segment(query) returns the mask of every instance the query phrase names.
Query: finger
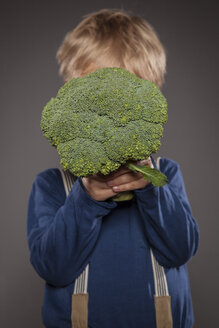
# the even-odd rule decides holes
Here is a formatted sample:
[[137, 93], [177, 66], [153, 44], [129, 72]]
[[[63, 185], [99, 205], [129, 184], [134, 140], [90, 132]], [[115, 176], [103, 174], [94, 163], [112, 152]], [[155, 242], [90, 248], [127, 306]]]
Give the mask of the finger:
[[99, 189], [97, 192], [97, 195], [99, 199], [101, 198], [106, 200], [107, 199], [117, 195], [119, 193], [115, 191], [111, 188], [106, 188], [108, 189], [101, 189], [103, 190]]
[[142, 173], [138, 172], [131, 172], [121, 175], [120, 176], [106, 182], [107, 185], [111, 187], [113, 186], [117, 186], [122, 184], [129, 183], [136, 180], [137, 180], [143, 177]]
[[98, 182], [102, 184], [105, 184], [106, 186], [106, 182], [113, 179], [113, 176], [112, 175], [108, 176], [107, 174], [107, 176], [103, 176], [103, 177], [99, 175], [95, 175], [90, 178], [91, 179], [96, 182]]
[[112, 190], [112, 188], [107, 186], [105, 183], [103, 183], [96, 181], [93, 179], [91, 179], [83, 177], [82, 180], [85, 190], [95, 199], [102, 201], [104, 201], [107, 199], [117, 195], [119, 193], [117, 192]]
[[[88, 189], [97, 190], [98, 190], [103, 193], [104, 191], [104, 195], [105, 197], [105, 192], [107, 192], [107, 196], [110, 197], [115, 195], [116, 193], [113, 191], [112, 186], [109, 185], [107, 181], [105, 181], [99, 180], [99, 179], [92, 176], [90, 177], [82, 178], [84, 182], [85, 179], [85, 184], [88, 185]], [[134, 180], [132, 179], [134, 178], [128, 179], [123, 177], [122, 180], [118, 180], [119, 178], [118, 176], [116, 182], [117, 183], [113, 182], [114, 187], [117, 184], [122, 184], [127, 183]], [[111, 180], [109, 181], [115, 181], [113, 180], [115, 179]], [[136, 180], [136, 177], [135, 178]]]
[[118, 185], [112, 187], [112, 190], [115, 192], [120, 192], [132, 190], [144, 188], [149, 182], [148, 182], [143, 178], [139, 178], [141, 179], [131, 181], [131, 182]]
[[151, 157], [149, 157], [147, 161], [148, 165], [152, 168], [154, 168], [154, 166], [152, 162]]
[[136, 165], [137, 164], [141, 166], [146, 165], [148, 164], [148, 160], [140, 160], [142, 161], [137, 161]]
[[139, 161], [137, 161], [137, 164], [141, 166], [145, 166], [148, 165], [152, 168], [154, 168], [152, 161], [150, 156], [149, 155], [148, 159]]
[[93, 176], [100, 181], [108, 181], [122, 175], [131, 171], [129, 168], [125, 167], [120, 167], [119, 169], [112, 172], [106, 175], [104, 175], [101, 173], [97, 173], [97, 174]]
[[[106, 182], [111, 180], [124, 174], [132, 172], [134, 172], [125, 166], [127, 165], [121, 165], [118, 169], [106, 175], [102, 174], [101, 172], [91, 176], [93, 177], [98, 181]], [[151, 160], [151, 157], [148, 157], [148, 159], [139, 161], [130, 161], [142, 166], [148, 165], [152, 168], [154, 167]]]

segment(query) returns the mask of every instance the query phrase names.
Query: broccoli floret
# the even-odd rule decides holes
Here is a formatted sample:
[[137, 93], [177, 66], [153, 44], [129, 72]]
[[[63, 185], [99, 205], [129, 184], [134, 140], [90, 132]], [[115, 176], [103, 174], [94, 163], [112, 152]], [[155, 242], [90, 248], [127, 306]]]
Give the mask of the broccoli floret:
[[[147, 158], [153, 153], [157, 152], [161, 144], [160, 140], [163, 134], [163, 126], [167, 120], [167, 101], [155, 83], [142, 79], [125, 69], [113, 67], [106, 67], [97, 70], [83, 77], [74, 78], [66, 83], [59, 90], [55, 98], [51, 98], [42, 111], [41, 124], [42, 131], [51, 144], [57, 149], [62, 167], [78, 177], [93, 175], [99, 172], [106, 175], [125, 164], [132, 170], [143, 170], [132, 162]], [[166, 177], [159, 172], [163, 180], [159, 182], [151, 180], [154, 185], [164, 185], [167, 181]], [[148, 180], [151, 177], [147, 175]]]

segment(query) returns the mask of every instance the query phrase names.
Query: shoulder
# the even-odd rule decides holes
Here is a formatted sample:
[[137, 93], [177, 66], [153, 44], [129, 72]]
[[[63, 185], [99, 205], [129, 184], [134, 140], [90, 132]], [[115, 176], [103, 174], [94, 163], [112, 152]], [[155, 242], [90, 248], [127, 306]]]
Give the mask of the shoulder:
[[176, 161], [172, 159], [165, 157], [161, 157], [160, 160], [160, 171], [166, 175], [171, 185], [181, 184], [183, 181], [182, 173], [180, 168], [180, 164]]
[[66, 196], [63, 182], [60, 170], [59, 168], [48, 168], [36, 174], [35, 180], [34, 180], [32, 189], [33, 189], [39, 193], [49, 194], [54, 197], [57, 198], [65, 199], [65, 195]]
[[42, 171], [36, 174], [32, 186], [29, 196], [28, 203], [28, 208], [27, 213], [28, 217], [28, 221], [33, 222], [37, 222], [38, 219], [45, 216], [45, 213], [50, 214], [54, 214], [64, 204], [66, 199], [66, 195], [63, 182], [62, 181], [61, 173], [58, 168], [50, 168]]
[[59, 168], [50, 168], [46, 169], [38, 173], [37, 172], [36, 178], [47, 180], [56, 180], [61, 178], [61, 173]]
[[179, 163], [176, 161], [172, 159], [165, 157], [161, 157], [160, 160], [160, 169], [162, 172], [165, 171], [171, 170], [175, 169], [175, 170], [179, 168]]
[[164, 157], [160, 157], [160, 170], [167, 176], [169, 183], [168, 181], [168, 186], [173, 190], [176, 192], [183, 202], [187, 204], [186, 206], [190, 206], [189, 203], [187, 195], [182, 170], [181, 172], [180, 164], [176, 161], [169, 158]]

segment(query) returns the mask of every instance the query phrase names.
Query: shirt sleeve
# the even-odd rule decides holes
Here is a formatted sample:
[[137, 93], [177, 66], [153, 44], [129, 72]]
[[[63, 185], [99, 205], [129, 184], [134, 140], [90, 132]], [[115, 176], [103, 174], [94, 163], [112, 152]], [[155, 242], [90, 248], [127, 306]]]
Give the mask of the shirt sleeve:
[[[199, 228], [193, 216], [191, 208], [187, 197], [182, 175], [179, 164], [172, 160], [165, 158], [161, 158], [160, 163], [160, 170], [168, 177], [168, 183], [162, 187], [154, 187], [150, 182], [145, 188], [134, 190], [140, 215], [143, 221], [146, 237], [158, 262], [162, 265], [168, 267], [177, 267], [186, 263], [196, 253], [199, 242]], [[156, 164], [152, 158], [153, 163], [155, 168], [157, 168]]]
[[48, 169], [38, 174], [32, 186], [29, 198], [27, 214], [27, 236], [30, 253], [30, 261], [38, 274], [46, 281], [51, 284], [57, 286], [64, 286], [74, 281], [89, 261], [91, 255], [100, 232], [102, 219], [118, 204], [112, 200], [102, 201], [94, 200], [86, 191], [80, 178], [77, 178], [67, 198], [59, 169]]

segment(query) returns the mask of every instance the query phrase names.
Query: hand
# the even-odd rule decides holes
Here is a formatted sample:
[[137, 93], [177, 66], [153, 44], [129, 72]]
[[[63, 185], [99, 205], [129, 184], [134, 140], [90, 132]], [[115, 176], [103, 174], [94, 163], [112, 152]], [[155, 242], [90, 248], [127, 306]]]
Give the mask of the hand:
[[116, 195], [117, 193], [113, 191], [111, 187], [107, 185], [107, 181], [111, 180], [116, 177], [120, 176], [130, 171], [126, 166], [119, 166], [121, 167], [117, 170], [107, 175], [100, 173], [95, 174], [95, 175], [84, 177], [81, 179], [84, 186], [88, 194], [94, 199], [100, 201], [104, 201], [108, 198], [110, 198]]
[[[137, 189], [141, 189], [147, 186], [150, 182], [144, 179], [143, 174], [139, 172], [133, 172], [133, 171], [129, 169], [129, 171], [121, 176], [115, 177], [109, 181], [107, 181], [107, 185], [111, 187], [113, 191], [118, 193], [119, 192], [128, 191]], [[144, 166], [148, 165], [152, 168], [154, 168], [153, 164], [150, 157], [146, 160], [138, 161], [137, 164], [140, 165]]]
[[[117, 170], [107, 175], [102, 175], [104, 174], [99, 173], [95, 175], [82, 178], [82, 182], [86, 190], [91, 197], [96, 200], [100, 201], [104, 201], [108, 198], [115, 196], [119, 192], [129, 190], [140, 189], [145, 187], [149, 182], [143, 178], [142, 173], [138, 172], [134, 172], [128, 168], [124, 165]], [[153, 165], [151, 161], [150, 156], [147, 160], [139, 161], [138, 160], [137, 164], [142, 165], [148, 165], [153, 168]], [[119, 189], [114, 188], [118, 187]]]
[[121, 166], [119, 169], [107, 175], [101, 174], [102, 173], [97, 173], [96, 175], [84, 177], [81, 179], [84, 186], [88, 194], [94, 199], [100, 201], [104, 201], [108, 198], [110, 198], [116, 195], [117, 193], [113, 191], [111, 187], [107, 185], [107, 181], [109, 181], [131, 171], [125, 166]]

